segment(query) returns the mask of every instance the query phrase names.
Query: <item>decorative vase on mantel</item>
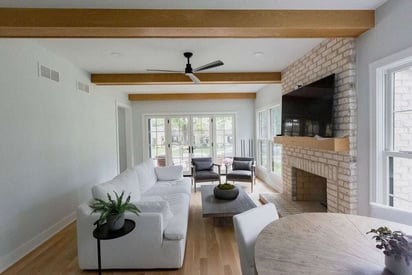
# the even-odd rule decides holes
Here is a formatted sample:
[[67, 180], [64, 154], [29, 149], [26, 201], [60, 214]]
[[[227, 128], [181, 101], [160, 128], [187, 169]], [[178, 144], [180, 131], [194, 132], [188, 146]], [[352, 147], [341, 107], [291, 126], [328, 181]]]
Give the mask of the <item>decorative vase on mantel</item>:
[[412, 273], [412, 264], [411, 262], [408, 266], [405, 260], [401, 258], [402, 259], [395, 259], [395, 257], [393, 256], [389, 256], [385, 255], [385, 264], [386, 268], [394, 274], [397, 275], [411, 275]]
[[107, 219], [107, 221], [108, 227], [110, 231], [116, 231], [122, 229], [125, 223], [125, 217], [124, 213], [121, 214], [109, 215]]

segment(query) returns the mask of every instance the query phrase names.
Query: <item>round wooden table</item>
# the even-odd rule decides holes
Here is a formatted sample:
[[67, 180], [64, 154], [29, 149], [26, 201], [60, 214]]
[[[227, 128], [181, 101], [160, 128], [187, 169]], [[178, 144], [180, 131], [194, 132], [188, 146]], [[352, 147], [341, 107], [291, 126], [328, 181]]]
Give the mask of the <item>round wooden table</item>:
[[259, 275], [288, 274], [379, 274], [393, 274], [384, 268], [384, 253], [375, 247], [376, 243], [372, 238], [372, 234], [365, 234], [372, 228], [377, 228], [381, 226], [387, 226], [392, 230], [400, 230], [407, 234], [412, 236], [412, 227], [401, 224], [368, 217], [344, 214], [322, 213], [304, 213], [281, 218], [265, 227], [258, 237], [255, 248], [255, 263]]

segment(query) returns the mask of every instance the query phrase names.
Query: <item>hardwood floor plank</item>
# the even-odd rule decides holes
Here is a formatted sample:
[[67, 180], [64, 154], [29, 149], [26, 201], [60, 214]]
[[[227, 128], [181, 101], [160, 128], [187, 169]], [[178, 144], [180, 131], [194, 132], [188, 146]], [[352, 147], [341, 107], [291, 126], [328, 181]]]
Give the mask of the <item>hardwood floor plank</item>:
[[[190, 204], [188, 232], [185, 258], [183, 267], [180, 269], [164, 270], [112, 270], [104, 271], [104, 275], [121, 275], [125, 274], [142, 275], [236, 275], [241, 274], [240, 269], [240, 264], [233, 226], [229, 225], [219, 226], [215, 225], [212, 218], [203, 218], [202, 216], [200, 192], [192, 193]], [[3, 274], [7, 275], [12, 274], [37, 274], [41, 275], [54, 274], [72, 275], [83, 274], [96, 274], [96, 271], [83, 271], [78, 268], [76, 233], [76, 223], [73, 222], [46, 242], [30, 253], [8, 269]], [[276, 192], [262, 182], [258, 181], [251, 196], [254, 201], [258, 201], [259, 193]], [[250, 193], [250, 185], [244, 185], [245, 192]]]

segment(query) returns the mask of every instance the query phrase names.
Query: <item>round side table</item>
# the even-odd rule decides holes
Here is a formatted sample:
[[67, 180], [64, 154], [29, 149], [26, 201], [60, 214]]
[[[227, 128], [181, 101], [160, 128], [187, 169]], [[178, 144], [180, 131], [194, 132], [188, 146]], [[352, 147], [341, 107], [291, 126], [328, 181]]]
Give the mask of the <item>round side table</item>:
[[100, 240], [109, 240], [118, 238], [123, 236], [131, 232], [135, 227], [135, 223], [133, 220], [127, 219], [125, 221], [124, 227], [118, 230], [114, 231], [110, 231], [108, 227], [107, 223], [103, 224], [102, 226], [98, 226], [93, 232], [93, 236], [97, 239], [98, 263], [98, 274], [100, 275], [101, 273], [101, 255]]

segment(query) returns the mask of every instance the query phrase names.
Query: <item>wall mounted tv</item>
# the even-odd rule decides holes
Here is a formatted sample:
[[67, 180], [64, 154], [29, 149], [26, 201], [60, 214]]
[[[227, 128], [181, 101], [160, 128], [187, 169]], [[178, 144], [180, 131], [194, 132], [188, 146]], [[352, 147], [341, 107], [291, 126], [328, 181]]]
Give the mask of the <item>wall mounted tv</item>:
[[335, 74], [331, 75], [299, 88], [289, 93], [282, 96], [282, 135], [289, 136], [313, 136], [318, 135], [324, 137], [333, 137], [333, 98], [335, 87]]

